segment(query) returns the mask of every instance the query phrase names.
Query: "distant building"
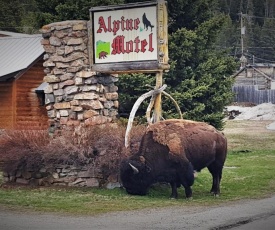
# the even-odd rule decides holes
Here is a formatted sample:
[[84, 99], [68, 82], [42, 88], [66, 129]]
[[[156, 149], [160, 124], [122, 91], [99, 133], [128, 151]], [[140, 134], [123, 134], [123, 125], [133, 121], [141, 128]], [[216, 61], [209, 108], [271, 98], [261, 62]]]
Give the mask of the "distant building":
[[249, 102], [257, 104], [266, 103], [270, 102], [275, 104], [275, 64], [262, 64], [258, 63], [256, 64], [248, 64], [241, 68], [238, 72], [233, 75], [233, 78], [235, 78], [235, 82], [233, 87], [233, 91], [236, 95], [235, 96], [235, 102]]

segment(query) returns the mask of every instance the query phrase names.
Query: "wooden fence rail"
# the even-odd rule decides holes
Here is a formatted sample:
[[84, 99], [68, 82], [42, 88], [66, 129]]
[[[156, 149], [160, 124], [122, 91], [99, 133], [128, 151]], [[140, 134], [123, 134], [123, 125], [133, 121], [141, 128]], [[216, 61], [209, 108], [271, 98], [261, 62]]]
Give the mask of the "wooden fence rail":
[[275, 90], [258, 90], [258, 86], [256, 85], [247, 86], [243, 85], [238, 85], [240, 86], [233, 86], [232, 90], [235, 94], [235, 102], [250, 102], [255, 104], [268, 103], [274, 103], [275, 105]]

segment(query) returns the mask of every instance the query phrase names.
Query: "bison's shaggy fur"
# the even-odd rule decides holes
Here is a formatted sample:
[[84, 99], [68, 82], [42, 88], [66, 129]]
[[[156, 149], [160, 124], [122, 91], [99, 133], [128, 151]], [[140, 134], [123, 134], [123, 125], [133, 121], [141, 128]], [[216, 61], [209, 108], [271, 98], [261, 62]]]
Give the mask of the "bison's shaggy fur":
[[222, 176], [222, 171], [224, 163], [226, 159], [227, 151], [227, 143], [226, 139], [222, 133], [218, 131], [213, 127], [205, 123], [186, 120], [171, 119], [171, 120], [162, 121], [154, 124], [148, 127], [142, 139], [138, 152], [129, 158], [124, 160], [121, 164], [121, 180], [128, 193], [132, 194], [145, 195], [151, 184], [164, 181], [170, 183], [172, 188], [172, 197], [177, 199], [177, 187], [181, 185], [185, 188], [186, 197], [192, 197], [192, 192], [191, 187], [194, 182], [193, 170], [199, 171], [206, 166], [212, 175], [213, 181], [211, 192], [217, 195], [220, 193], [220, 183]]

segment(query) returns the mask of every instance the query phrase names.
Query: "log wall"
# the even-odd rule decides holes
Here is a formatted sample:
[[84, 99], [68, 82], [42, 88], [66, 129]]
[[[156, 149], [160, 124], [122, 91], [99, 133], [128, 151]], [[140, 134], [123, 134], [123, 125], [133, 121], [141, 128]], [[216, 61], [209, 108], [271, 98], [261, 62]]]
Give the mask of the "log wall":
[[48, 129], [48, 118], [46, 108], [40, 102], [35, 90], [43, 81], [44, 75], [43, 61], [41, 58], [37, 62], [16, 79], [11, 79], [8, 81], [0, 82], [0, 108], [0, 129], [35, 129], [33, 130], [42, 129]]
[[11, 81], [9, 82], [0, 82], [0, 99], [1, 97], [0, 104], [0, 129], [9, 129], [13, 128], [14, 125], [13, 120], [13, 111], [12, 90], [13, 85]]
[[34, 90], [43, 82], [44, 75], [43, 66], [43, 60], [41, 59], [37, 62], [30, 68], [21, 76], [14, 82], [16, 88], [15, 103], [16, 103], [15, 110], [15, 129], [48, 129], [48, 119], [47, 112], [45, 106], [43, 106], [39, 100], [38, 96]]

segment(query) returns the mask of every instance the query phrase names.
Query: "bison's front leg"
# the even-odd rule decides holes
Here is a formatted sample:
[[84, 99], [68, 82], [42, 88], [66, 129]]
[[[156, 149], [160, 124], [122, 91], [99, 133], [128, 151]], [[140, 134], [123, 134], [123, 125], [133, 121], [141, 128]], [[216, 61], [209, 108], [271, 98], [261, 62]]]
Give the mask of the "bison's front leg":
[[176, 182], [172, 182], [170, 183], [172, 190], [172, 192], [170, 198], [175, 199], [179, 198], [178, 197], [177, 187], [177, 183]]
[[187, 199], [193, 198], [192, 197], [192, 190], [190, 186], [184, 186], [185, 190], [185, 194]]
[[191, 198], [192, 196], [192, 191], [191, 186], [192, 186], [194, 182], [194, 178], [193, 167], [191, 163], [189, 162], [181, 162], [181, 167], [178, 172], [178, 176], [180, 179], [181, 184], [182, 184], [185, 189], [185, 192], [186, 198]]

